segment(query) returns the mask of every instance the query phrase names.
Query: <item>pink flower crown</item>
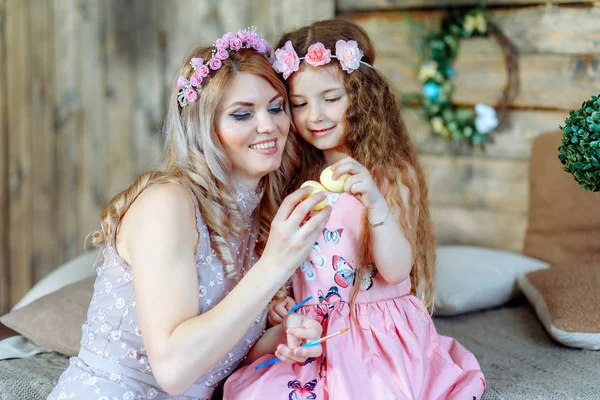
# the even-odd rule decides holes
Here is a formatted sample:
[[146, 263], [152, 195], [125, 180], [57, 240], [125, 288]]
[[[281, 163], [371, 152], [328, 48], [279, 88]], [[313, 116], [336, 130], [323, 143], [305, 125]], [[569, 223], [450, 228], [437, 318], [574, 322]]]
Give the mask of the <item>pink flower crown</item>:
[[300, 61], [304, 60], [311, 65], [318, 66], [329, 64], [332, 58], [338, 59], [341, 68], [349, 74], [358, 69], [361, 64], [372, 68], [371, 65], [361, 60], [364, 55], [363, 51], [359, 48], [356, 41], [350, 41], [338, 40], [335, 45], [335, 55], [331, 55], [331, 50], [325, 48], [323, 44], [319, 42], [313, 44], [309, 47], [305, 57], [299, 57], [293, 47], [291, 41], [287, 41], [284, 47], [276, 50], [275, 54], [275, 58], [272, 66], [278, 73], [282, 73], [285, 80], [294, 72], [298, 70]]
[[230, 32], [226, 33], [213, 44], [212, 55], [210, 60], [206, 64], [202, 58], [192, 58], [190, 63], [194, 71], [189, 80], [180, 75], [177, 81], [178, 94], [177, 97], [180, 107], [184, 107], [190, 102], [196, 101], [198, 97], [198, 89], [201, 85], [205, 77], [209, 75], [210, 70], [217, 71], [222, 65], [222, 61], [229, 58], [229, 51], [237, 51], [243, 48], [253, 49], [262, 54], [270, 53], [272, 50], [267, 41], [259, 36], [254, 27], [244, 29], [240, 30], [236, 33]]

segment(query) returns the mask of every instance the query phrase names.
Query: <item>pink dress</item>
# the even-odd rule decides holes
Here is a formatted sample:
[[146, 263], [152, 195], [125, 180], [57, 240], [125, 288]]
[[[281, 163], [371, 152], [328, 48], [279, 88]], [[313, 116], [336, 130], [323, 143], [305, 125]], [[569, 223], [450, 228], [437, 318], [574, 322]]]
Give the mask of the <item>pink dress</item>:
[[[334, 399], [421, 400], [452, 399], [479, 400], [485, 388], [485, 381], [476, 358], [453, 338], [438, 335], [427, 310], [419, 299], [410, 294], [410, 280], [394, 285], [387, 284], [375, 270], [361, 284], [361, 289], [354, 304], [348, 304], [354, 289], [354, 269], [358, 254], [358, 243], [364, 209], [358, 200], [347, 194], [329, 194], [329, 201], [333, 208], [329, 222], [310, 255], [293, 277], [292, 285], [296, 302], [313, 295], [312, 300], [298, 311], [322, 322], [324, 336], [348, 327], [348, 331], [324, 343], [322, 357], [307, 360], [304, 364], [289, 364], [281, 362], [256, 371], [254, 367], [273, 357], [268, 355], [237, 371], [225, 383], [224, 400], [284, 399], [289, 400], [315, 399], [319, 400]], [[352, 319], [350, 309], [355, 311], [360, 327]]]

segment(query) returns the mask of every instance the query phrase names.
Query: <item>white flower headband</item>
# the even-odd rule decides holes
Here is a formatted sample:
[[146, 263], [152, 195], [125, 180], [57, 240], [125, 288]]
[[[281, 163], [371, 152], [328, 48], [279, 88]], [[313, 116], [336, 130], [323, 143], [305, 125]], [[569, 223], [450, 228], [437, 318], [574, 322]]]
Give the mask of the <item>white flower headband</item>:
[[299, 69], [300, 61], [304, 60], [311, 65], [318, 66], [329, 64], [332, 58], [336, 58], [340, 63], [341, 68], [349, 74], [358, 69], [361, 64], [372, 68], [371, 65], [361, 60], [364, 55], [363, 51], [359, 48], [356, 41], [350, 41], [338, 40], [335, 45], [335, 55], [331, 55], [331, 50], [325, 48], [323, 44], [319, 42], [315, 43], [310, 46], [305, 57], [299, 57], [293, 47], [291, 41], [287, 41], [284, 47], [276, 50], [275, 55], [275, 59], [273, 63], [273, 67], [278, 73], [282, 73], [284, 79], [287, 79], [291, 74]]
[[177, 81], [178, 94], [177, 98], [181, 107], [185, 107], [190, 102], [196, 101], [198, 97], [197, 88], [202, 84], [203, 80], [210, 72], [210, 70], [217, 71], [222, 65], [222, 61], [229, 58], [229, 51], [237, 51], [243, 48], [253, 49], [262, 54], [270, 53], [272, 50], [267, 41], [259, 36], [254, 27], [240, 30], [237, 33], [229, 32], [224, 35], [213, 44], [212, 55], [211, 59], [205, 63], [202, 58], [192, 58], [190, 63], [194, 71], [189, 80], [180, 75]]

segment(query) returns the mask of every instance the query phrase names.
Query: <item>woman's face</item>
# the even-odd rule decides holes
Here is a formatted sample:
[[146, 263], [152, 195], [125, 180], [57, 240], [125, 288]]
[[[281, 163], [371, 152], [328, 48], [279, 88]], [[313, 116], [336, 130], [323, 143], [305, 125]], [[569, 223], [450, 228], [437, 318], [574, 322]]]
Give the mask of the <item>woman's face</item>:
[[256, 75], [242, 72], [237, 75], [231, 85], [226, 91], [217, 108], [216, 119], [216, 127], [218, 136], [228, 158], [232, 164], [232, 179], [251, 187], [257, 185], [261, 178], [280, 167], [283, 151], [290, 128], [290, 120], [284, 109], [284, 97], [274, 89], [268, 81]]

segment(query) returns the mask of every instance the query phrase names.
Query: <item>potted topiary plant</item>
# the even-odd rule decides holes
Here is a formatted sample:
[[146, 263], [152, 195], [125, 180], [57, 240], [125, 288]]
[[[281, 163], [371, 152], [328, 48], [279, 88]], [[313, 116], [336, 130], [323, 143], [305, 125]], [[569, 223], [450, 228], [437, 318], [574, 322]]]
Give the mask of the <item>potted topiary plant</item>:
[[563, 132], [563, 135], [559, 152], [558, 157], [564, 166], [564, 170], [572, 174], [576, 181], [583, 189], [596, 192], [600, 190], [600, 96], [592, 96], [590, 100], [585, 101], [577, 111], [571, 110], [568, 118], [566, 118], [564, 127], [560, 127]]

